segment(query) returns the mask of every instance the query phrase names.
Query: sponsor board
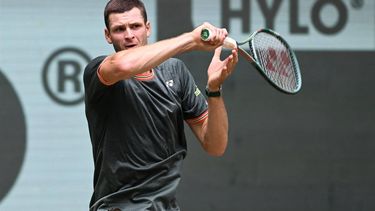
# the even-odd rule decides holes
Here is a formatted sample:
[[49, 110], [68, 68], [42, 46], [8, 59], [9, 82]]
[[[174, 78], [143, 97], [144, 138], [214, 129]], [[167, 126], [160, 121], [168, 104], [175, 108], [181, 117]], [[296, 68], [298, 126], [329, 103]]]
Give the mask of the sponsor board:
[[260, 28], [270, 28], [280, 33], [295, 49], [302, 50], [375, 50], [375, 2], [368, 0], [337, 0], [333, 1], [321, 0], [256, 0], [210, 0], [204, 1], [192, 0], [192, 20], [194, 27], [205, 21], [227, 28], [231, 36], [239, 40], [246, 39], [249, 34]]

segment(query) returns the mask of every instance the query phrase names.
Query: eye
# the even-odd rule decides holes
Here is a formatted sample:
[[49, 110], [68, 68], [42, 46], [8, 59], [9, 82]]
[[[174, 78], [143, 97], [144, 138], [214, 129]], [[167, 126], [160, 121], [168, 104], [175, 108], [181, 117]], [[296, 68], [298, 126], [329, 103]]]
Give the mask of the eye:
[[141, 26], [141, 24], [133, 24], [129, 27], [134, 30], [140, 28]]
[[113, 32], [118, 33], [122, 32], [126, 29], [125, 28], [120, 26], [121, 27], [115, 27], [113, 30]]

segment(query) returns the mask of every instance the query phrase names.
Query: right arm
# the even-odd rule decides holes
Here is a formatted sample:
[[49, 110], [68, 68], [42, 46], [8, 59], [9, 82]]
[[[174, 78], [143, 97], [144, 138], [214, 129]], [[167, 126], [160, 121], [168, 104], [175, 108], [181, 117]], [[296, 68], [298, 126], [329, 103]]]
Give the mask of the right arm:
[[[137, 74], [145, 72], [160, 64], [169, 58], [182, 53], [194, 50], [200, 50], [211, 51], [222, 44], [227, 34], [226, 29], [218, 29], [207, 23], [205, 23], [192, 31], [173, 38], [160, 41], [152, 44], [118, 52], [107, 57], [100, 66], [100, 74], [106, 82], [106, 84], [113, 84], [120, 80], [128, 79]], [[207, 42], [202, 41], [200, 37], [200, 33], [203, 28], [209, 28], [217, 32], [215, 37], [211, 41]]]

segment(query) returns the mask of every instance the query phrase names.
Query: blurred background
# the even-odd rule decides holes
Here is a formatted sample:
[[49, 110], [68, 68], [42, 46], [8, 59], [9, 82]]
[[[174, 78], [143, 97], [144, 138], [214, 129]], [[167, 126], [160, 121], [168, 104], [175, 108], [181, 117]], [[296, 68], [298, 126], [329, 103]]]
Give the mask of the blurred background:
[[[279, 92], [269, 85], [255, 69], [244, 61], [239, 62], [237, 70], [223, 86], [230, 124], [230, 142], [226, 154], [219, 158], [208, 157], [188, 129], [188, 155], [185, 161], [182, 180], [178, 193], [178, 199], [182, 210], [199, 211], [284, 211], [347, 211], [375, 211], [375, 93], [375, 2], [371, 0], [218, 0], [144, 0], [153, 31], [149, 41], [153, 42], [191, 30], [205, 21], [227, 28], [233, 39], [242, 40], [257, 29], [266, 27], [278, 31], [295, 50], [302, 70], [303, 82], [302, 90], [299, 94], [291, 96]], [[93, 164], [90, 141], [84, 112], [82, 75], [85, 65], [96, 56], [110, 54], [114, 49], [105, 42], [103, 12], [107, 0], [80, 1], [0, 0], [0, 211], [19, 210], [38, 211], [87, 210], [92, 191]], [[200, 89], [204, 89], [207, 79], [206, 70], [213, 54], [208, 52], [190, 52], [177, 57], [184, 61], [193, 74]]]

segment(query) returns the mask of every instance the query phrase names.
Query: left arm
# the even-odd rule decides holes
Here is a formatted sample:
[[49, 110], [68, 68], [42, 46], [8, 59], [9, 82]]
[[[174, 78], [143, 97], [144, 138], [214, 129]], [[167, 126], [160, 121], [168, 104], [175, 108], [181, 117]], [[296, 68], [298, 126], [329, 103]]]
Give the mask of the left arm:
[[[209, 154], [213, 156], [222, 156], [226, 150], [228, 139], [228, 121], [227, 112], [225, 106], [224, 101], [222, 96], [218, 97], [208, 97], [208, 116], [203, 123], [197, 125], [189, 123], [190, 127], [200, 142], [205, 151]], [[216, 49], [210, 65], [208, 69], [208, 81], [207, 86], [210, 91], [215, 91], [219, 90], [221, 85], [228, 77], [234, 69], [238, 61], [238, 56], [236, 50], [232, 50], [232, 54], [228, 56], [225, 60], [221, 61], [220, 58], [222, 47]]]

